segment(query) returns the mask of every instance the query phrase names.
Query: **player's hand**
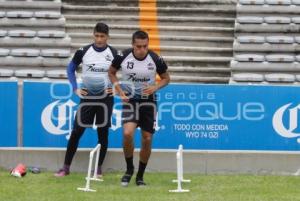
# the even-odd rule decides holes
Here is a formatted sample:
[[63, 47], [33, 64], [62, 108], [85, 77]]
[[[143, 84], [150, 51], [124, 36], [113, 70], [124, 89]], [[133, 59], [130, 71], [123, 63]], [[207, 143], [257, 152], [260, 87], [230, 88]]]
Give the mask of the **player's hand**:
[[106, 94], [110, 96], [115, 95], [113, 93], [113, 89], [111, 88], [107, 88], [105, 91]]
[[76, 89], [75, 93], [80, 97], [88, 95], [88, 91], [85, 89]]
[[129, 101], [129, 97], [122, 91], [121, 93], [120, 91], [120, 97], [122, 101], [127, 102]]
[[156, 85], [151, 85], [147, 86], [144, 88], [142, 93], [144, 94], [142, 95], [150, 95], [154, 93], [154, 92], [158, 90], [158, 89]]

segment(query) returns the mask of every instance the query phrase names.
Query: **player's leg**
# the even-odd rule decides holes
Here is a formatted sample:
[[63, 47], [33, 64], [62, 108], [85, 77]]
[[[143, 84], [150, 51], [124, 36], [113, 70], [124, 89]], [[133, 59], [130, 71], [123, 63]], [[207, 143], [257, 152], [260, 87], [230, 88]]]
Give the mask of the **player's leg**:
[[108, 146], [108, 142], [109, 128], [107, 127], [103, 127], [101, 128], [97, 128], [98, 138], [98, 143], [101, 144], [100, 152], [99, 157], [99, 161], [98, 165], [97, 174], [99, 177], [102, 177], [102, 165], [104, 161], [107, 151]]
[[143, 130], [142, 129], [141, 149], [140, 154], [140, 158], [138, 171], [136, 177], [136, 184], [139, 186], [146, 185], [144, 182], [143, 178], [146, 167], [151, 154], [152, 138], [153, 133]]
[[98, 143], [101, 144], [99, 159], [98, 167], [97, 172], [97, 174], [100, 178], [102, 175], [102, 165], [106, 155], [108, 147], [108, 143], [109, 129], [111, 125], [111, 118], [113, 109], [113, 105], [114, 101], [112, 96], [109, 96], [100, 101], [100, 102], [104, 103], [104, 105], [100, 106], [97, 111], [96, 116], [96, 124], [98, 125], [105, 124], [102, 126], [97, 128], [98, 138]]
[[128, 122], [123, 125], [123, 150], [126, 163], [126, 171], [124, 175], [121, 180], [122, 187], [123, 186], [127, 186], [129, 183], [134, 172], [133, 156], [134, 150], [134, 133], [136, 129], [137, 125], [137, 123], [133, 122]]
[[[77, 112], [76, 115], [74, 122], [73, 130], [72, 130], [70, 138], [68, 142], [67, 149], [65, 154], [65, 158], [63, 167], [55, 174], [55, 176], [60, 177], [68, 175], [70, 172], [70, 167], [74, 156], [77, 150], [80, 138], [81, 138], [84, 132], [86, 127], [91, 127], [93, 124], [94, 119], [95, 111], [93, 107], [88, 105], [82, 105]], [[83, 98], [80, 103], [81, 104], [86, 104], [85, 100]]]
[[148, 101], [150, 102], [146, 102], [139, 105], [139, 125], [142, 130], [141, 149], [140, 154], [140, 158], [138, 171], [136, 177], [136, 185], [141, 186], [142, 186], [146, 185], [143, 178], [146, 167], [151, 154], [152, 142], [152, 138], [154, 131], [155, 133], [156, 106], [156, 102]]
[[70, 138], [68, 142], [67, 149], [65, 155], [64, 164], [62, 168], [55, 174], [55, 176], [60, 177], [68, 175], [70, 172], [70, 167], [74, 156], [76, 152], [78, 147], [79, 141], [85, 130], [85, 128], [80, 126], [76, 123], [74, 123], [74, 127], [71, 134]]

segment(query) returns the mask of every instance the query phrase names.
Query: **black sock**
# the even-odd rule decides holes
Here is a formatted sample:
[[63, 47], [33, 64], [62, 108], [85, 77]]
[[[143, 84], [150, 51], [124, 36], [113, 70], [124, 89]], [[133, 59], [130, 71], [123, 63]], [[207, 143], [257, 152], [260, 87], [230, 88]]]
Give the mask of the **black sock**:
[[127, 166], [126, 174], [128, 174], [132, 175], [134, 171], [133, 159], [133, 155], [132, 157], [126, 158], [125, 158]]
[[147, 164], [148, 163], [144, 163], [140, 161], [139, 163], [139, 167], [138, 172], [136, 177], [140, 179], [143, 179], [143, 177]]

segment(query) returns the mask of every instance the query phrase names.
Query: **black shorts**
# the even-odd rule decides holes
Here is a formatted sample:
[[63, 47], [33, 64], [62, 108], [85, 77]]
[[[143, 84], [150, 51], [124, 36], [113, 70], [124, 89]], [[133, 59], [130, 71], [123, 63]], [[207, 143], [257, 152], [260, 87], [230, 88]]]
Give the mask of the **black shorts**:
[[153, 134], [155, 131], [155, 124], [156, 120], [157, 106], [156, 101], [152, 100], [131, 100], [128, 102], [124, 102], [123, 104], [122, 119], [122, 124], [126, 123], [131, 122], [137, 123], [137, 126], [141, 128], [143, 130], [149, 132]]
[[101, 98], [91, 98], [92, 96], [91, 95], [86, 98], [81, 98], [79, 106], [76, 115], [74, 124], [87, 128], [88, 127], [92, 127], [94, 123], [94, 119], [96, 118], [95, 123], [96, 127], [110, 127], [111, 125], [111, 117], [113, 109], [114, 100], [113, 96], [105, 96]]

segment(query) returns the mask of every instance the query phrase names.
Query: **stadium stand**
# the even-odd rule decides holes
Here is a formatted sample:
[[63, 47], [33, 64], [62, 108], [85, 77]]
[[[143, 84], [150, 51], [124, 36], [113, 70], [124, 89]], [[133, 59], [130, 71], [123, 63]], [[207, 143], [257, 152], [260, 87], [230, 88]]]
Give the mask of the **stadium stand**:
[[299, 62], [299, 34], [300, 26], [299, 24], [300, 2], [295, 0], [239, 0], [237, 7], [237, 16], [235, 24], [235, 37], [233, 47], [234, 53], [234, 57], [231, 62], [231, 67], [232, 75], [230, 83], [267, 84], [295, 84], [299, 82], [299, 71], [300, 67]]
[[0, 77], [14, 76], [18, 77], [37, 78], [49, 77], [50, 78], [66, 78], [65, 72], [62, 76], [62, 70], [65, 69], [71, 55], [70, 49], [71, 39], [65, 32], [65, 19], [61, 13], [62, 2], [58, 0], [20, 1], [5, 0], [0, 2]]
[[223, 83], [228, 83], [230, 76], [229, 64], [232, 57], [233, 28], [235, 16], [235, 0], [185, 0], [158, 0], [157, 5], [158, 17], [149, 15], [139, 16], [140, 7], [137, 0], [126, 1], [114, 0], [95, 1], [91, 0], [86, 1], [68, 0], [64, 1], [56, 0], [36, 0], [32, 1], [24, 0], [20, 1], [2, 0], [0, 4], [0, 76], [8, 75], [6, 70], [13, 70], [13, 76], [20, 75], [15, 73], [16, 70], [20, 71], [25, 70], [25, 75], [28, 69], [43, 71], [44, 78], [66, 78], [64, 70], [73, 53], [81, 46], [91, 42], [91, 33], [96, 22], [101, 21], [111, 25], [111, 44], [120, 50], [130, 47], [131, 33], [140, 28], [139, 19], [150, 23], [157, 19], [159, 35], [151, 35], [151, 38], [160, 39], [160, 45], [151, 48], [159, 51], [168, 63], [170, 67], [170, 71], [173, 82]]
[[[168, 63], [170, 67], [171, 78], [173, 82], [223, 83], [228, 83], [230, 76], [230, 70], [229, 66], [232, 55], [233, 30], [235, 15], [235, 1], [231, 0], [157, 0], [157, 7], [159, 36], [151, 34], [150, 38], [160, 38], [160, 53]], [[138, 1], [134, 0], [125, 1], [115, 0], [107, 0], [101, 1], [89, 0], [85, 1], [73, 0], [65, 0], [63, 3], [63, 8], [62, 12], [66, 19], [66, 24], [67, 32], [72, 39], [72, 52], [91, 41], [91, 33], [95, 23], [101, 21], [110, 25], [111, 29], [111, 45], [121, 50], [130, 47], [131, 35], [135, 30], [139, 29], [139, 8]], [[143, 20], [149, 21], [150, 24], [156, 18], [152, 16], [142, 16]], [[155, 51], [158, 47], [152, 47]]]

